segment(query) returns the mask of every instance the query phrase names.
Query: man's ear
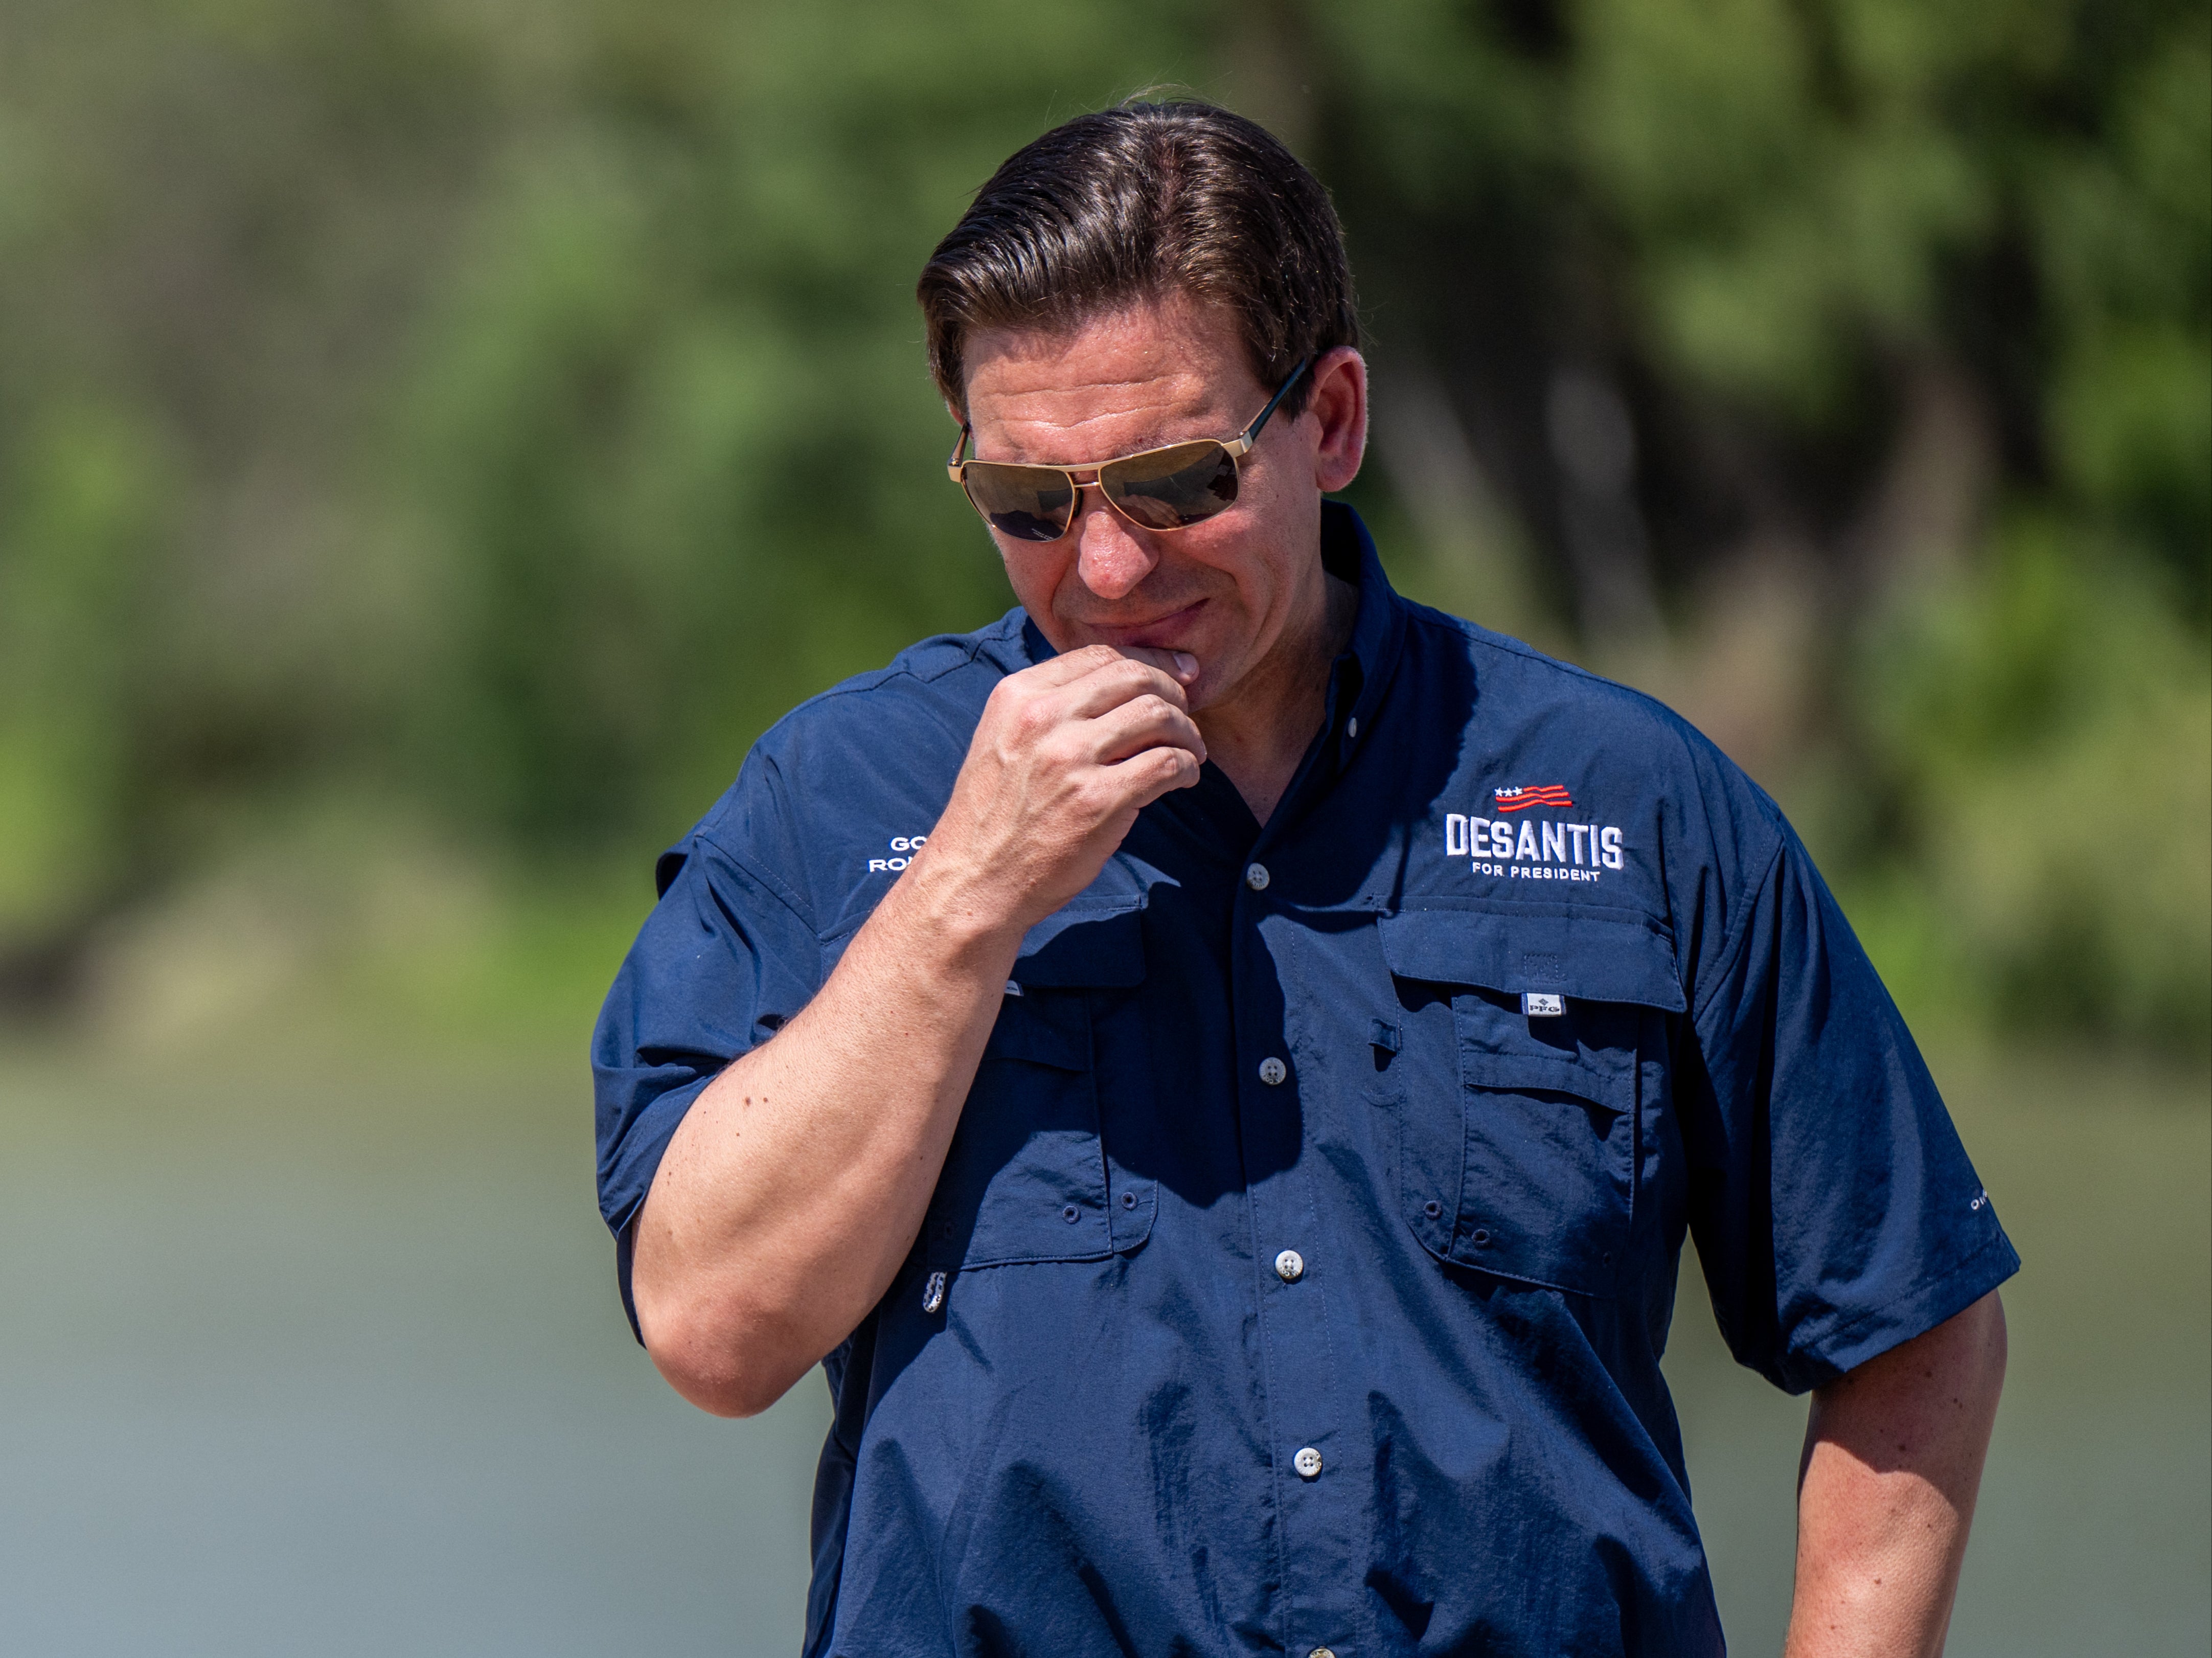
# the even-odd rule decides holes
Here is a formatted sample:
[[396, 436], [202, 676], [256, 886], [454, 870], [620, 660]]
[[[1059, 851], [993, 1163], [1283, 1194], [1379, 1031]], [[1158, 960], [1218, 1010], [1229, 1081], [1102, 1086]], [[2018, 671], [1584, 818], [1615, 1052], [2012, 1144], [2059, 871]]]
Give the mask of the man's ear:
[[1364, 456], [1368, 422], [1368, 391], [1365, 362], [1357, 349], [1340, 346], [1324, 354], [1309, 372], [1313, 378], [1305, 413], [1317, 418], [1314, 454], [1316, 482], [1324, 494], [1346, 489], [1358, 475]]

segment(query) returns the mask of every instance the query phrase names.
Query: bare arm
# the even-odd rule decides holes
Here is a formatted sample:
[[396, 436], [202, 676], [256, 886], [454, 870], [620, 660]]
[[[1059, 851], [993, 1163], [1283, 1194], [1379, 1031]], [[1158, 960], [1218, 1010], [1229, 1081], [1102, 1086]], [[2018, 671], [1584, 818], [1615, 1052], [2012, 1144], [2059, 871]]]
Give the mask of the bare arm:
[[633, 1286], [641, 1332], [655, 1365], [686, 1399], [719, 1414], [747, 1415], [765, 1408], [854, 1329], [890, 1285], [916, 1236], [1026, 929], [1090, 884], [1150, 800], [1196, 781], [1205, 750], [1166, 653], [1141, 662], [1094, 646], [1010, 676], [992, 694], [943, 817], [854, 940], [818, 995], [770, 1042], [733, 1062], [700, 1095], [672, 1139], [634, 1229]]
[[1869, 1362], [1815, 1393], [1801, 1469], [1796, 1588], [1785, 1658], [1935, 1658], [1942, 1649], [2005, 1367], [2006, 1331], [2000, 1298], [1993, 1292], [1944, 1323]]

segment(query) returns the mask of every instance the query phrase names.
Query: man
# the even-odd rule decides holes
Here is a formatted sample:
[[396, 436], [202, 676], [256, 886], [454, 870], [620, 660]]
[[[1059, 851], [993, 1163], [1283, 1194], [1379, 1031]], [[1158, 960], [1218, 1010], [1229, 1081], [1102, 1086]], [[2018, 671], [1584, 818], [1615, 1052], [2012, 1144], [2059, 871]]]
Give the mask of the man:
[[602, 1196], [641, 1339], [672, 1385], [709, 1411], [754, 1413], [822, 1363], [836, 1402], [817, 1488], [808, 1654], [1711, 1654], [1723, 1645], [1660, 1363], [1686, 1229], [1695, 1233], [1721, 1326], [1741, 1360], [1814, 1400], [1802, 1480], [1794, 1655], [1939, 1650], [2003, 1367], [1996, 1286], [2018, 1265], [1895, 1011], [1776, 807], [1706, 742], [1653, 701], [1395, 597], [1340, 490], [1361, 462], [1368, 394], [1341, 236], [1323, 191], [1266, 132], [1213, 108], [1140, 104], [1069, 122], [1007, 161], [933, 258], [920, 283], [934, 371], [962, 434], [951, 470], [990, 526], [1021, 608], [976, 635], [934, 640], [797, 709], [756, 747], [734, 787], [659, 868], [663, 896], [612, 990], [596, 1040]]

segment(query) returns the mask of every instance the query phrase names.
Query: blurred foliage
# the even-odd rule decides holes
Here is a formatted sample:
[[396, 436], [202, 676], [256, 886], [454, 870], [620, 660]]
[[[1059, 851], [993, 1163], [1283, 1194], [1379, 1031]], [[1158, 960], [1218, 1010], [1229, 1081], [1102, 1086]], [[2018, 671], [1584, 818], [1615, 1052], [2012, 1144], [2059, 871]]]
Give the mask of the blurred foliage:
[[364, 937], [369, 980], [407, 980], [388, 926], [413, 867], [451, 1004], [454, 914], [536, 951], [514, 914], [560, 911], [562, 963], [625, 924], [599, 871], [637, 869], [723, 787], [751, 738], [793, 701], [934, 629], [975, 627], [1008, 602], [988, 545], [934, 465], [951, 434], [924, 371], [912, 278], [997, 161], [1053, 122], [1154, 85], [1182, 86], [1268, 121], [1335, 191], [1373, 322], [1379, 449], [1355, 493], [1408, 589], [1650, 685], [1706, 725], [1792, 807], [1908, 1005], [1991, 1030], [2094, 1031], [2201, 1054], [2212, 1007], [2212, 12], [2179, 0], [1373, 1], [896, 7], [654, 0], [379, 0], [307, 9], [263, 0], [16, 0], [0, 17], [0, 999], [58, 1001], [161, 955], [146, 939], [263, 935], [324, 902], [323, 932]]
[[2046, 518], [2006, 525], [1987, 553], [1990, 567], [1931, 594], [1877, 634], [1866, 653], [1863, 706], [1896, 806], [1895, 844], [1862, 860], [1857, 877], [1888, 925], [1907, 926], [1888, 963], [1899, 992], [2001, 1028], [2186, 1045], [2201, 1042], [2212, 994], [2204, 924], [2212, 896], [2212, 701], [2201, 637], [2172, 624], [2170, 598], [2123, 556], [2093, 565], [2073, 552], [2074, 527]]

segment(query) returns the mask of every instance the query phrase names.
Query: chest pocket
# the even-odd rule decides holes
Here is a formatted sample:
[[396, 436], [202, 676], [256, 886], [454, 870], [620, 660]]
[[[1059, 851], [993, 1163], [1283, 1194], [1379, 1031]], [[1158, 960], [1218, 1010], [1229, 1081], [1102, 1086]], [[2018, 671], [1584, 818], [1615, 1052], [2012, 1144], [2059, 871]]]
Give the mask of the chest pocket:
[[1139, 1079], [1149, 1074], [1138, 996], [1146, 974], [1139, 914], [1132, 908], [1095, 911], [1070, 906], [1033, 930], [1025, 943], [961, 1116], [924, 1224], [921, 1252], [928, 1268], [945, 1272], [1012, 1263], [1097, 1260], [1138, 1247], [1149, 1233], [1157, 1199], [1154, 1183], [1131, 1176], [1112, 1158], [1115, 1120], [1141, 1106]]
[[[1381, 918], [1382, 943], [1403, 1013], [1399, 1186], [1405, 1220], [1418, 1240], [1436, 1257], [1522, 1281], [1595, 1297], [1619, 1292], [1636, 1212], [1644, 1060], [1664, 1054], [1664, 1015], [1684, 1010], [1670, 938], [1639, 919], [1601, 917], [1561, 905], [1553, 914], [1486, 909], [1412, 909]], [[1556, 999], [1557, 1015], [1525, 1012], [1524, 994]]]

